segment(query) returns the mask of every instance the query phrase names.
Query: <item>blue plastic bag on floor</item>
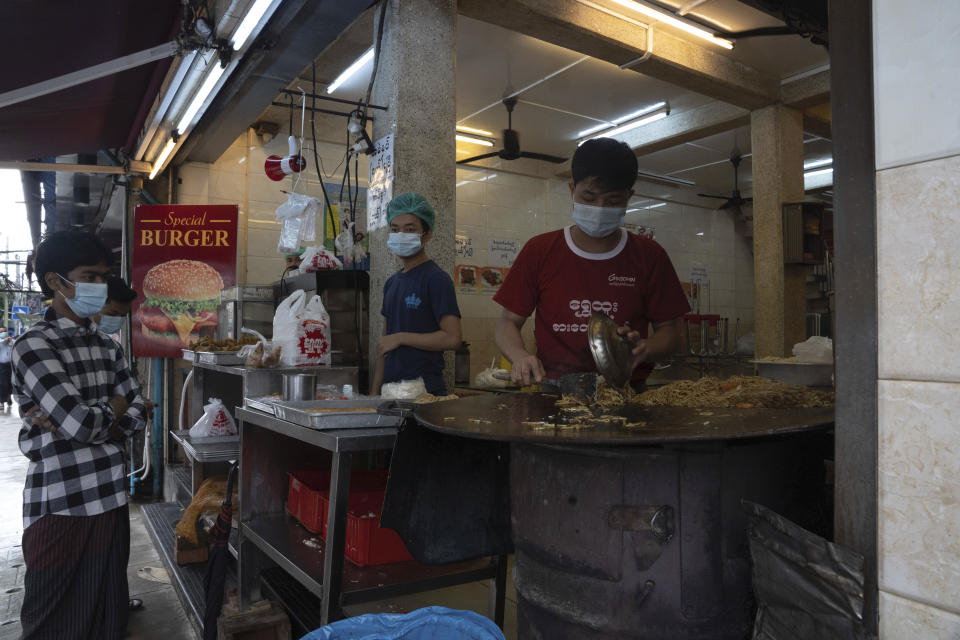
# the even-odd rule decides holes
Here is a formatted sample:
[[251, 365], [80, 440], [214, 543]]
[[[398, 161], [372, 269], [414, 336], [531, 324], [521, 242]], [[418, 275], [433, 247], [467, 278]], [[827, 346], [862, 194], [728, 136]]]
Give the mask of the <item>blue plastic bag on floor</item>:
[[471, 611], [455, 610], [438, 606], [424, 608], [405, 614], [368, 614], [342, 620], [317, 629], [304, 636], [301, 640], [495, 640], [505, 640], [503, 633], [491, 620]]

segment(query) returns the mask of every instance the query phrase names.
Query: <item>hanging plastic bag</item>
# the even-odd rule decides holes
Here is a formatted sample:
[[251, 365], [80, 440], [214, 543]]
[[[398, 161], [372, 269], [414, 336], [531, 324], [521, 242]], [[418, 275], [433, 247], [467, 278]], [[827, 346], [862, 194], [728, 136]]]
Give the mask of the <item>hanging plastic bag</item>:
[[325, 270], [333, 270], [342, 269], [343, 266], [339, 259], [331, 252], [323, 247], [310, 246], [303, 252], [300, 268], [301, 273], [308, 273]]
[[280, 205], [276, 210], [276, 219], [282, 222], [278, 252], [287, 253], [298, 250], [303, 244], [315, 241], [316, 237], [316, 216], [320, 209], [320, 200], [303, 194], [288, 193], [286, 202]]
[[216, 398], [210, 398], [208, 404], [204, 406], [204, 413], [189, 431], [190, 437], [207, 437], [230, 436], [238, 433], [234, 420], [221, 400]]
[[334, 243], [336, 248], [344, 258], [344, 264], [349, 267], [352, 263], [354, 259], [354, 223], [341, 220], [341, 227], [342, 231], [336, 236]]

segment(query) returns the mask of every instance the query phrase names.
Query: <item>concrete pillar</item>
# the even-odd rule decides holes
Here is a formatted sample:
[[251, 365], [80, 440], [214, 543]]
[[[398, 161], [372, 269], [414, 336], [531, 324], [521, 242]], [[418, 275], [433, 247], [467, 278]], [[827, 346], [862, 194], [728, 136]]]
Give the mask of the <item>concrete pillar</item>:
[[802, 265], [784, 265], [784, 257], [781, 203], [804, 199], [803, 174], [803, 118], [800, 110], [774, 104], [751, 112], [751, 128], [753, 187], [755, 299], [756, 357], [789, 355], [792, 345], [805, 339], [806, 287], [806, 267]]
[[[373, 111], [373, 139], [377, 140], [389, 134], [394, 133], [394, 195], [409, 191], [417, 191], [429, 199], [436, 211], [437, 217], [432, 240], [427, 244], [427, 252], [434, 261], [452, 276], [454, 267], [455, 203], [455, 112], [456, 0], [388, 0], [378, 71], [371, 99], [374, 104], [388, 106], [388, 111]], [[376, 359], [376, 343], [383, 331], [382, 302], [383, 287], [387, 278], [398, 270], [400, 263], [386, 248], [387, 228], [370, 230], [370, 355], [371, 373]], [[453, 352], [447, 358], [446, 376], [448, 389], [453, 387]]]

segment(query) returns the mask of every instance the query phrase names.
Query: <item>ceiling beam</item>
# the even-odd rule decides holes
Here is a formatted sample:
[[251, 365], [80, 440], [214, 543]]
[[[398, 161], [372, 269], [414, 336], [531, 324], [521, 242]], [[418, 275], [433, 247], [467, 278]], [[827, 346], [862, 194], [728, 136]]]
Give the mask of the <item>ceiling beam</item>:
[[618, 138], [629, 145], [637, 155], [641, 156], [744, 126], [750, 123], [750, 111], [724, 102], [715, 101], [690, 110], [685, 111], [621, 134]]
[[[459, 0], [459, 11], [462, 15], [490, 23], [552, 43], [621, 66], [636, 60], [647, 52], [648, 30], [631, 16], [617, 17], [618, 12], [607, 11], [574, 0]], [[674, 35], [663, 28], [655, 28], [652, 53], [647, 59], [630, 68], [645, 75], [747, 109], [755, 109], [778, 101], [780, 97], [779, 79], [725, 56], [710, 48]]]
[[130, 161], [129, 167], [109, 165], [102, 165], [32, 162], [0, 161], [0, 169], [10, 169], [22, 171], [45, 172], [49, 171], [100, 174], [113, 174], [120, 175], [132, 173], [150, 174], [151, 167], [149, 163], [141, 161]]
[[[690, 110], [673, 114], [669, 117], [622, 134], [618, 138], [629, 144], [638, 156], [644, 155], [741, 127], [749, 124], [750, 111], [719, 101], [715, 101]], [[782, 85], [781, 90], [782, 102], [788, 106], [807, 109], [804, 120], [804, 131], [830, 140], [830, 123], [809, 110], [829, 102], [829, 70]]]
[[804, 77], [782, 84], [781, 89], [781, 102], [788, 106], [803, 109], [829, 101], [830, 91], [830, 71], [827, 69], [810, 76]]

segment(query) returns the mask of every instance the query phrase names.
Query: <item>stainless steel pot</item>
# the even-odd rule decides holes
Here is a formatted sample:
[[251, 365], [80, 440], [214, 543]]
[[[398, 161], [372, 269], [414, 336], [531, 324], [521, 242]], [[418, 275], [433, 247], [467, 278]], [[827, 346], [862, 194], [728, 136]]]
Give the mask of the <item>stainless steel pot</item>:
[[316, 374], [309, 373], [283, 374], [283, 400], [288, 401], [298, 401], [315, 400], [317, 379]]

